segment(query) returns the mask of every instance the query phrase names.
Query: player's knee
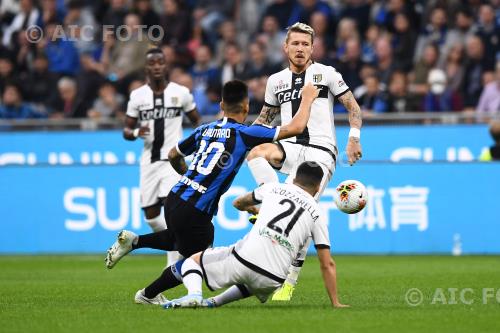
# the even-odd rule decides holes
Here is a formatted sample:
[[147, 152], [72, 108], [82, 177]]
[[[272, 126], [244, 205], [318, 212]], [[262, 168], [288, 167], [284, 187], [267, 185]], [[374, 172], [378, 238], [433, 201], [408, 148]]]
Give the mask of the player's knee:
[[269, 162], [271, 162], [275, 160], [276, 159], [281, 159], [281, 152], [276, 145], [275, 145], [271, 143], [265, 143], [263, 144], [255, 147], [251, 149], [249, 154], [248, 152], [247, 160], [251, 160], [258, 157], [261, 157], [265, 159]]
[[190, 258], [193, 260], [198, 264], [200, 264], [201, 253], [203, 252], [199, 252], [197, 253], [192, 255]]
[[275, 149], [270, 152], [268, 161], [274, 166], [280, 168], [281, 168], [283, 161], [283, 156], [284, 156], [282, 151], [278, 149]]
[[252, 148], [247, 157], [247, 160], [251, 160], [260, 157], [264, 157], [262, 158], [268, 159], [269, 151], [269, 145], [267, 144], [263, 144]]

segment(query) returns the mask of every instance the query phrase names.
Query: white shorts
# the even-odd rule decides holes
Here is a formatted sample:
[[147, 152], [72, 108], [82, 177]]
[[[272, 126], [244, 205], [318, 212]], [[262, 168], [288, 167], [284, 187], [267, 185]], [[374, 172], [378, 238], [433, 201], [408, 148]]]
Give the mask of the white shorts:
[[226, 247], [209, 248], [203, 252], [200, 259], [200, 263], [206, 284], [209, 289], [213, 291], [229, 287], [235, 285], [244, 285], [251, 295], [256, 296], [263, 304], [274, 291], [282, 285], [284, 279], [277, 281], [279, 278], [272, 279], [243, 264], [234, 251], [234, 245]]
[[324, 173], [319, 192], [317, 196], [321, 195], [332, 177], [335, 170], [335, 159], [333, 154], [321, 149], [285, 141], [278, 141], [277, 143], [283, 151], [284, 155], [281, 168], [278, 170], [281, 172], [288, 175], [286, 183], [291, 183], [295, 177], [298, 166], [305, 161], [315, 161], [320, 165]]
[[150, 164], [141, 165], [140, 170], [140, 181], [141, 203], [141, 207], [145, 208], [153, 206], [159, 203], [159, 198], [165, 198], [176, 183], [180, 180], [181, 176], [175, 171], [168, 161], [157, 161]]

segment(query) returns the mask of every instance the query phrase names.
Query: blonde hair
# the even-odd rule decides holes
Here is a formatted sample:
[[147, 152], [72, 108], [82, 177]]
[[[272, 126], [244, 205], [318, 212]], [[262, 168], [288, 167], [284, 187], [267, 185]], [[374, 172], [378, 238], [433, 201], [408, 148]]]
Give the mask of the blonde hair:
[[298, 22], [296, 22], [296, 23], [288, 27], [285, 42], [287, 44], [291, 33], [294, 32], [304, 33], [310, 35], [311, 37], [311, 44], [313, 43], [315, 35], [314, 29], [310, 26], [304, 23]]

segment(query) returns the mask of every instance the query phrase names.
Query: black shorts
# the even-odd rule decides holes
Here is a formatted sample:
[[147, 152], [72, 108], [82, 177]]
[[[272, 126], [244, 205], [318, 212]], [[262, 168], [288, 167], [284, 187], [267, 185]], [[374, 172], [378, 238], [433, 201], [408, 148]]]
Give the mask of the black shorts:
[[181, 199], [175, 193], [170, 192], [167, 197], [164, 204], [164, 212], [168, 230], [170, 230], [174, 239], [175, 248], [180, 254], [186, 258], [196, 253], [204, 250], [212, 246], [214, 238], [214, 227], [211, 221], [213, 216], [201, 211], [189, 203]]

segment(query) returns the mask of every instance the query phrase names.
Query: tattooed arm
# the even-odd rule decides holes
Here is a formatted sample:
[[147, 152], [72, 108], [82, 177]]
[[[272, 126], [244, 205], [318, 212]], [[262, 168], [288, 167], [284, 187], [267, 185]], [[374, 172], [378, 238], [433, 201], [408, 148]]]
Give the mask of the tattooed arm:
[[362, 123], [361, 109], [360, 108], [351, 91], [346, 92], [346, 93], [339, 97], [339, 101], [344, 105], [347, 110], [349, 115], [349, 119], [350, 127], [353, 128], [361, 129]]
[[[346, 92], [346, 93], [339, 97], [339, 101], [344, 105], [348, 112], [349, 116], [349, 121], [351, 129], [355, 129], [360, 130], [362, 125], [362, 121], [361, 110], [353, 95], [351, 91]], [[349, 136], [348, 143], [346, 149], [347, 154], [350, 165], [352, 165], [358, 160], [362, 157], [362, 153], [359, 135], [357, 136]]]
[[272, 106], [264, 105], [259, 116], [254, 122], [253, 125], [258, 124], [271, 125], [271, 124], [276, 117], [277, 115], [280, 111], [280, 107], [276, 107]]

